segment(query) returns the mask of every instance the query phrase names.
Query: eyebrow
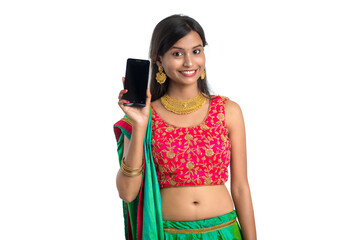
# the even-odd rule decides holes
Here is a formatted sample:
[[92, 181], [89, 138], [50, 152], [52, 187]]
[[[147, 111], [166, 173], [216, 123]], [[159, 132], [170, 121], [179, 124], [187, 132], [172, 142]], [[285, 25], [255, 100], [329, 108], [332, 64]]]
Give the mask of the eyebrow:
[[[185, 49], [178, 47], [174, 46], [170, 49], [178, 49], [183, 50]], [[202, 44], [200, 44], [196, 46], [191, 49], [194, 49], [198, 47], [202, 47]]]

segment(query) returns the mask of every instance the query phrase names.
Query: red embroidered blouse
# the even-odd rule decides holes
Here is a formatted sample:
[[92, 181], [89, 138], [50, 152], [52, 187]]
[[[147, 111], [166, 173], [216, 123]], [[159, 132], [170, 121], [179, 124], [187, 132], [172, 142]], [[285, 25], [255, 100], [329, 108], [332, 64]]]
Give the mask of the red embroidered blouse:
[[152, 122], [153, 120], [152, 140], [151, 144], [153, 156], [159, 182], [160, 188], [166, 187], [208, 185], [215, 185], [224, 184], [228, 179], [228, 168], [230, 161], [230, 140], [228, 137], [228, 129], [225, 123], [225, 105], [228, 99], [225, 97], [217, 97], [211, 96], [212, 98], [208, 115], [202, 123], [194, 127], [183, 128], [174, 126], [162, 120], [153, 109]]

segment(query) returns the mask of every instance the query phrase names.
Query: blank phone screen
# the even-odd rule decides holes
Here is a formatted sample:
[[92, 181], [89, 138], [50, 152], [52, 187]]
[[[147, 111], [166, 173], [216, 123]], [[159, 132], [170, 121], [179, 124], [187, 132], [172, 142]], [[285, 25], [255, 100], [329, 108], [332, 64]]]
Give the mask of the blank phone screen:
[[124, 87], [129, 91], [123, 95], [123, 99], [129, 100], [130, 103], [125, 105], [144, 106], [146, 101], [146, 91], [148, 83], [149, 73], [149, 67], [150, 63], [148, 60], [134, 59], [128, 59], [127, 62], [126, 73], [125, 78], [125, 82]]

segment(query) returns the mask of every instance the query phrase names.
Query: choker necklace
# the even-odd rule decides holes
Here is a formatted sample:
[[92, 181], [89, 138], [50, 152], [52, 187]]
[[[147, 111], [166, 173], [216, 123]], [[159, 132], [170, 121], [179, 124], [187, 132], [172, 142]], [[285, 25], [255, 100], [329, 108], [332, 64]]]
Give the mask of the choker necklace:
[[191, 113], [199, 109], [204, 104], [206, 99], [204, 95], [200, 92], [197, 96], [191, 99], [187, 100], [177, 100], [172, 98], [167, 94], [166, 94], [160, 98], [160, 100], [162, 104], [167, 110], [172, 112], [176, 114], [183, 115]]

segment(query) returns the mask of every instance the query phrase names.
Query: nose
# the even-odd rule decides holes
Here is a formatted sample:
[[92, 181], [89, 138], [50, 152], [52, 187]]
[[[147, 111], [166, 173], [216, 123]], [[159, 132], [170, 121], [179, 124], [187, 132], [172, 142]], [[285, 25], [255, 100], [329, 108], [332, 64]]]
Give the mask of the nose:
[[184, 66], [186, 67], [190, 67], [194, 64], [192, 64], [192, 59], [191, 54], [185, 54], [184, 61]]

